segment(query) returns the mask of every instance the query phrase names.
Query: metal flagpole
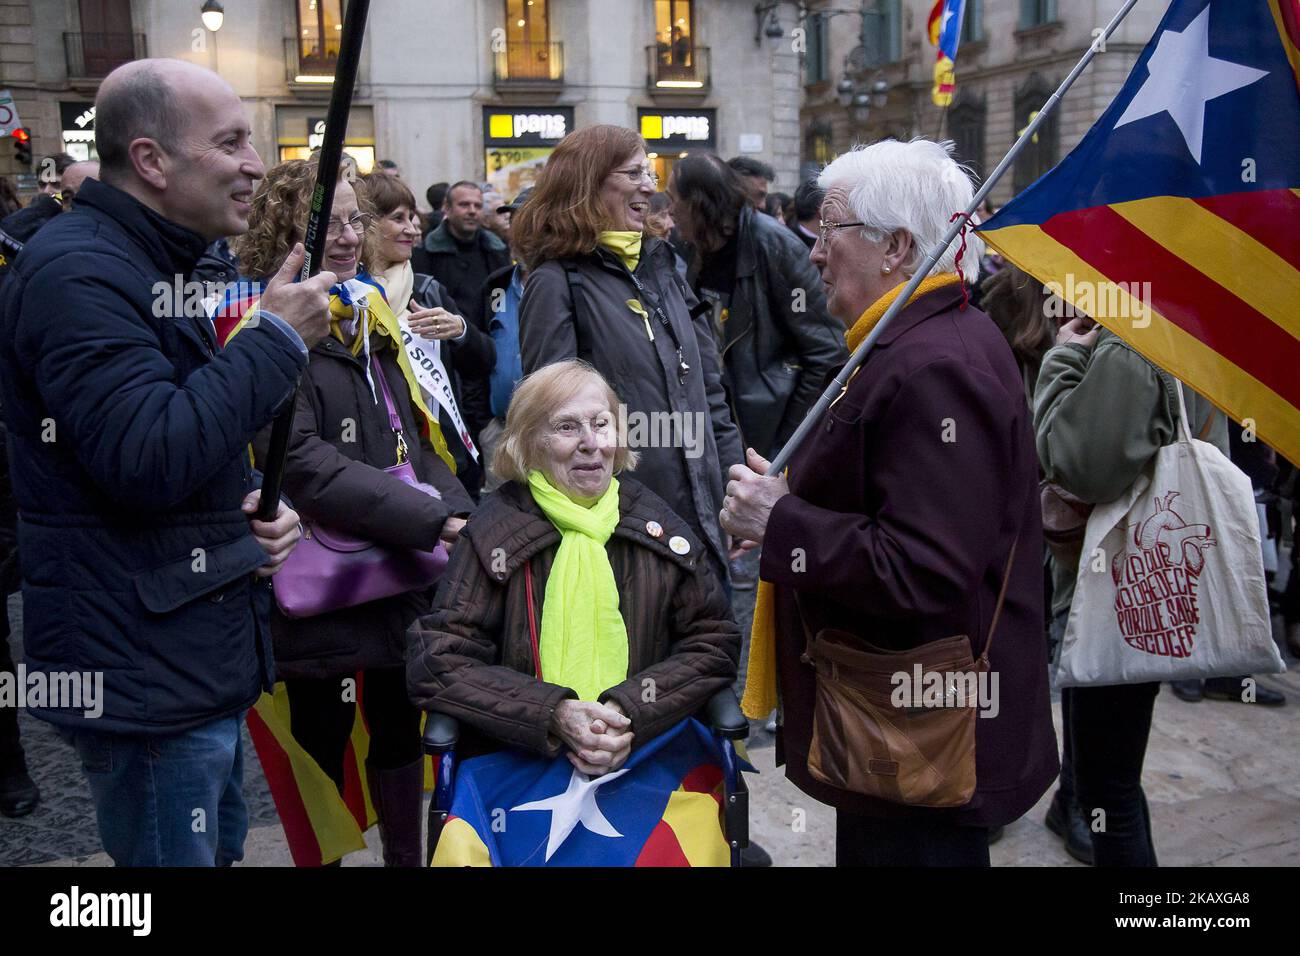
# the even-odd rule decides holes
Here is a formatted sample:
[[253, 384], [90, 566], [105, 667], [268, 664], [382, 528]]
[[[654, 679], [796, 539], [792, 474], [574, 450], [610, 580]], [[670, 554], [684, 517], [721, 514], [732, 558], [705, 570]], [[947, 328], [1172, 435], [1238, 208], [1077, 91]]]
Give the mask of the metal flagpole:
[[921, 266], [838, 374], [770, 465], [768, 474], [778, 475], [788, 464], [794, 452], [817, 424], [826, 410], [844, 389], [853, 373], [862, 363], [870, 350], [894, 317], [904, 308], [911, 296], [933, 269], [935, 265], [1024, 147], [1032, 138], [1063, 96], [1133, 7], [1138, 0], [1127, 0], [1045, 104], [974, 196], [964, 214], [957, 218], [943, 238], [930, 250]]
[[[333, 201], [367, 18], [370, 0], [350, 0], [346, 6], [342, 28], [341, 44], [318, 162], [318, 167], [304, 239], [305, 256], [299, 280], [318, 274], [325, 249], [327, 224]], [[273, 423], [263, 477], [261, 500], [256, 517], [263, 521], [272, 521], [278, 509], [296, 400], [296, 389]]]

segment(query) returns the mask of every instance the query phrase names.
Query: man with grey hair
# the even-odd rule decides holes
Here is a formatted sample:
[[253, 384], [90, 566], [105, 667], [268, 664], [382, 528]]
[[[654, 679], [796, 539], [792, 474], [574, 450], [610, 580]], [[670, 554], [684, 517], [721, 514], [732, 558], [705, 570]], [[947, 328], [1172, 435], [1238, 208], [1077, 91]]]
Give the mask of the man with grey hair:
[[103, 681], [102, 713], [92, 714], [56, 699], [30, 711], [55, 725], [81, 756], [105, 848], [118, 865], [222, 865], [240, 859], [248, 820], [242, 797], [242, 714], [273, 680], [269, 626], [269, 577], [280, 568], [299, 537], [297, 515], [282, 502], [269, 523], [252, 518], [261, 497], [246, 446], [292, 394], [310, 347], [327, 335], [329, 272], [294, 284], [303, 256], [299, 245], [261, 296], [260, 311], [235, 341], [222, 350], [203, 309], [174, 299], [209, 241], [247, 230], [254, 184], [264, 174], [238, 95], [214, 73], [184, 61], [146, 59], [125, 64], [103, 80], [96, 102], [100, 178], [82, 180], [73, 210], [50, 223], [24, 248], [0, 294], [0, 367], [23, 576], [26, 667], [53, 682], [70, 673]]
[[[965, 304], [961, 282], [975, 279], [979, 252], [968, 246], [959, 266], [951, 249], [879, 336], [874, 348], [790, 462], [788, 474], [769, 475], [768, 463], [750, 449], [747, 465], [733, 465], [720, 520], [735, 539], [762, 544], [760, 592], [750, 652], [745, 707], [751, 718], [768, 714], [779, 690], [783, 710], [779, 732], [789, 778], [806, 793], [837, 808], [836, 856], [838, 865], [989, 865], [988, 832], [1017, 818], [1034, 805], [1058, 773], [1057, 750], [1049, 705], [1042, 607], [1042, 533], [1037, 490], [1038, 467], [1030, 414], [1016, 361], [993, 320]], [[830, 312], [845, 324], [850, 351], [865, 340], [947, 227], [950, 215], [968, 207], [972, 183], [950, 156], [951, 143], [881, 141], [838, 157], [818, 178], [826, 192], [812, 261], [820, 271]], [[954, 679], [978, 688], [974, 737], [912, 731], [917, 709], [901, 698], [886, 732], [863, 712], [828, 718], [817, 682], [833, 667], [805, 634], [841, 642], [884, 675], [917, 673], [939, 648], [950, 648]], [[871, 734], [908, 736], [904, 745], [872, 750]], [[879, 692], [845, 673], [854, 694]], [[836, 732], [837, 719], [860, 730], [849, 737]], [[967, 783], [951, 792], [936, 787], [957, 779]]]

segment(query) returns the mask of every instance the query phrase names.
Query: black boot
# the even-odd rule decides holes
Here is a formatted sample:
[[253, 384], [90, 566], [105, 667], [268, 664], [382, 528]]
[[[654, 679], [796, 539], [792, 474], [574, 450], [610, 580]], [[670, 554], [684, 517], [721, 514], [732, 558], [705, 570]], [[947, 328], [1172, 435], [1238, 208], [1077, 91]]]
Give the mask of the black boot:
[[388, 867], [421, 867], [424, 863], [424, 850], [422, 838], [423, 810], [422, 806], [424, 762], [422, 757], [407, 766], [393, 770], [379, 770], [367, 762], [367, 780], [371, 801], [376, 811], [383, 850], [384, 865]]
[[19, 757], [16, 761], [0, 770], [0, 815], [11, 818], [22, 817], [32, 813], [40, 801], [39, 789], [28, 773], [23, 757]]
[[1091, 837], [1086, 820], [1076, 802], [1064, 799], [1062, 792], [1058, 789], [1053, 798], [1045, 819], [1046, 825], [1051, 832], [1063, 838], [1067, 853], [1075, 859], [1088, 865], [1093, 865], [1094, 859]]

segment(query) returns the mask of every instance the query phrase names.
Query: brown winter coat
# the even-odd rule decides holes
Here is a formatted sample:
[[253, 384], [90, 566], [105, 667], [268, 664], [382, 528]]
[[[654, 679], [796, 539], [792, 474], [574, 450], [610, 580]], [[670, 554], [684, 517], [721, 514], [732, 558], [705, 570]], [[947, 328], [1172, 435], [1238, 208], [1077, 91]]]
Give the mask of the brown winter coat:
[[[561, 539], [525, 486], [510, 482], [486, 499], [467, 525], [437, 591], [432, 612], [411, 626], [407, 656], [408, 694], [421, 709], [451, 714], [495, 742], [548, 755], [558, 754], [561, 743], [547, 732], [553, 712], [560, 701], [577, 697], [572, 689], [537, 679], [528, 619], [524, 563], [531, 565], [539, 634], [547, 579]], [[601, 693], [600, 701], [615, 700], [631, 719], [636, 745], [643, 744], [701, 708], [715, 692], [734, 682], [741, 639], [721, 584], [695, 533], [657, 496], [631, 478], [620, 477], [620, 520], [606, 546], [614, 575], [629, 643], [628, 679]], [[679, 556], [668, 545], [677, 535], [689, 542], [689, 550]], [[649, 522], [656, 522], [664, 529], [658, 538], [648, 533]]]
[[[961, 293], [953, 286], [922, 295], [897, 314], [843, 394], [791, 459], [790, 494], [779, 499], [770, 515], [762, 550], [761, 577], [775, 584], [778, 683], [783, 711], [777, 751], [791, 781], [813, 797], [848, 812], [879, 817], [906, 815], [980, 826], [1006, 825], [1030, 809], [1058, 773], [1058, 760], [1050, 709], [1043, 613], [1042, 531], [1037, 492], [1038, 469], [1029, 412], [1015, 358], [993, 321], [975, 308], [960, 309]], [[960, 809], [905, 808], [832, 787], [812, 778], [808, 766], [816, 676], [801, 658], [806, 642], [793, 591], [813, 630], [840, 628], [887, 649], [906, 649], [954, 635], [969, 634], [975, 656], [983, 650], [1008, 555], [1019, 538], [1003, 612], [989, 659], [998, 678], [996, 716], [976, 718], [976, 796]]]
[[[388, 339], [376, 333], [371, 339], [371, 363], [380, 362], [401, 420], [411, 462], [418, 478], [440, 490], [441, 500], [410, 486], [382, 470], [397, 463], [396, 442], [377, 381], [374, 400], [365, 374], [364, 355], [357, 357], [331, 335], [313, 347], [298, 393], [282, 491], [305, 520], [321, 522], [332, 528], [389, 546], [433, 550], [448, 515], [467, 516], [475, 506], [462, 486], [417, 427], [420, 413], [411, 402], [409, 389]], [[370, 668], [399, 667], [403, 664], [406, 627], [430, 606], [432, 588], [300, 620], [287, 619], [276, 609], [271, 619], [278, 679], [335, 677]], [[261, 467], [269, 435], [269, 427], [256, 443]]]

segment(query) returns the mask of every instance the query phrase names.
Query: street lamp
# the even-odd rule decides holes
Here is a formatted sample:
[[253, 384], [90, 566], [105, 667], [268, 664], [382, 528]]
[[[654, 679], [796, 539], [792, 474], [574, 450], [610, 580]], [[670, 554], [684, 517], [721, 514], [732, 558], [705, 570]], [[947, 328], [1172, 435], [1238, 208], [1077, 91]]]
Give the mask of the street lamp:
[[854, 85], [851, 79], [845, 74], [836, 86], [836, 95], [841, 105], [847, 108], [852, 104], [854, 91]]
[[754, 8], [756, 25], [755, 40], [756, 46], [762, 46], [762, 37], [766, 37], [774, 46], [785, 36], [785, 32], [780, 22], [777, 12], [779, 5], [779, 1], [765, 4], [756, 4]]
[[219, 31], [224, 21], [224, 10], [222, 4], [216, 0], [205, 0], [201, 7], [201, 21], [208, 30], [214, 33]]
[[854, 121], [860, 125], [865, 125], [870, 119], [872, 100], [872, 94], [865, 90], [859, 90], [853, 95], [851, 108]]

